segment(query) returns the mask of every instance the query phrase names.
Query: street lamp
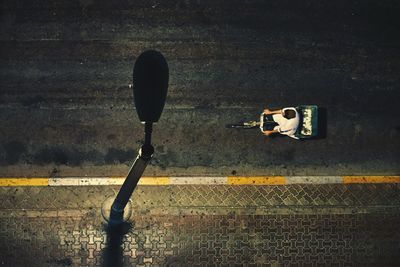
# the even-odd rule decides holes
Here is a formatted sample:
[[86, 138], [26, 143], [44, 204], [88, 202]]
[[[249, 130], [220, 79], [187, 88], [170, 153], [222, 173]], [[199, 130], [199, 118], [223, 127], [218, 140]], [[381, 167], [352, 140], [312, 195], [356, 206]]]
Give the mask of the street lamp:
[[153, 156], [154, 149], [151, 143], [152, 125], [159, 120], [164, 107], [168, 88], [169, 72], [168, 65], [163, 55], [159, 52], [152, 50], [148, 50], [139, 55], [135, 63], [133, 73], [133, 91], [135, 107], [140, 120], [144, 124], [145, 132], [145, 140], [130, 170], [111, 207], [109, 219], [108, 218], [109, 225], [121, 225], [124, 221], [124, 210], [147, 165]]

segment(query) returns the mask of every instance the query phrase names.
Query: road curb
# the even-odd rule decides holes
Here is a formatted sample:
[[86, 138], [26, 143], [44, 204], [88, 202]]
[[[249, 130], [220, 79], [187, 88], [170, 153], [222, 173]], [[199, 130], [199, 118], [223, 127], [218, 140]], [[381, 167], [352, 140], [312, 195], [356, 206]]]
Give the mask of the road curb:
[[[400, 176], [226, 176], [212, 177], [208, 176], [204, 177], [196, 176], [191, 177], [163, 176], [158, 177], [142, 177], [139, 182], [139, 185], [153, 185], [151, 186], [166, 185], [282, 185], [305, 184], [368, 184], [391, 183], [400, 183]], [[29, 178], [21, 177], [5, 177], [0, 179], [0, 186], [96, 186], [121, 185], [126, 177], [63, 177], [53, 178], [33, 177]]]

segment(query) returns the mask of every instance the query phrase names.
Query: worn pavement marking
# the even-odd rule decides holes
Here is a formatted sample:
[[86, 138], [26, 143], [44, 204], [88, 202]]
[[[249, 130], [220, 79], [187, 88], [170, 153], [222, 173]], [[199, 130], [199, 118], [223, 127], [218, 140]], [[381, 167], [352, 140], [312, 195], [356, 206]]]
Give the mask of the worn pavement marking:
[[0, 178], [0, 186], [48, 186], [49, 184], [49, 179], [47, 178]]
[[344, 184], [357, 183], [400, 183], [400, 176], [343, 176], [343, 182]]
[[[164, 176], [160, 177], [142, 177], [139, 181], [138, 185], [275, 185], [298, 184], [348, 184], [387, 183], [400, 183], [400, 176], [285, 176], [247, 176], [201, 177], [197, 176], [191, 177], [171, 177]], [[69, 177], [47, 178], [22, 178], [8, 177], [0, 178], [0, 186], [91, 186], [114, 185], [122, 185], [126, 177]]]
[[282, 185], [286, 184], [285, 177], [281, 176], [269, 176], [249, 177], [238, 177], [234, 176], [234, 177], [230, 176], [229, 178], [228, 176], [228, 184], [231, 185]]
[[289, 184], [338, 184], [342, 183], [342, 177], [340, 176], [288, 176], [290, 177], [286, 177], [286, 183]]

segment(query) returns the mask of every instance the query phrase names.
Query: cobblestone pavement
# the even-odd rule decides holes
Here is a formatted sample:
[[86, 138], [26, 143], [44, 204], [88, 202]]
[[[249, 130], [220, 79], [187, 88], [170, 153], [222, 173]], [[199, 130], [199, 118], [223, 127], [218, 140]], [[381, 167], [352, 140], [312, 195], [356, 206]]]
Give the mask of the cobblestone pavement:
[[129, 224], [120, 229], [108, 230], [101, 217], [100, 208], [104, 199], [114, 194], [118, 187], [0, 187], [0, 262], [1, 266], [221, 266], [398, 266], [400, 262], [400, 193], [400, 185], [393, 184], [362, 185], [302, 185], [266, 186], [138, 186], [132, 198], [134, 211]]

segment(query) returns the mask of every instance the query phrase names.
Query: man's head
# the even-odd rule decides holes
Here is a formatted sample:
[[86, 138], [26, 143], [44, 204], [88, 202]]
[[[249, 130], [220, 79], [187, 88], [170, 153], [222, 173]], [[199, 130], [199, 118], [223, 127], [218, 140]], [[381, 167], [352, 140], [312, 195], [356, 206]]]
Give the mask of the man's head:
[[286, 109], [284, 112], [283, 116], [287, 119], [291, 119], [296, 117], [296, 112], [294, 110], [290, 109]]

